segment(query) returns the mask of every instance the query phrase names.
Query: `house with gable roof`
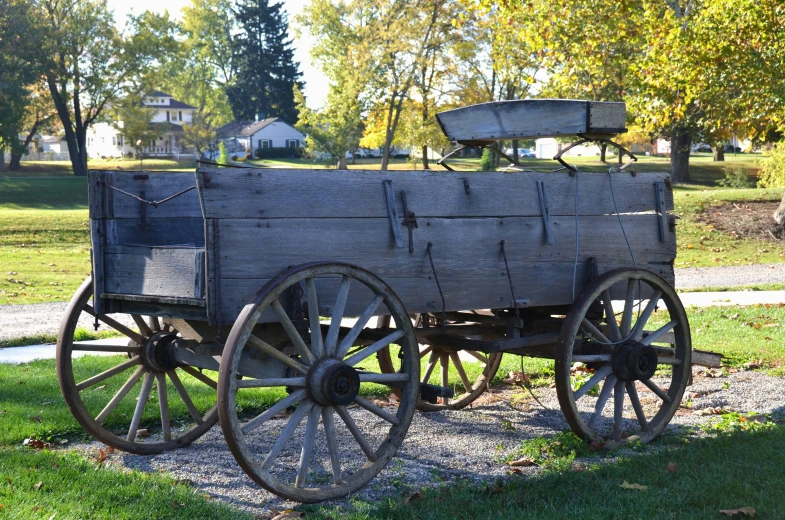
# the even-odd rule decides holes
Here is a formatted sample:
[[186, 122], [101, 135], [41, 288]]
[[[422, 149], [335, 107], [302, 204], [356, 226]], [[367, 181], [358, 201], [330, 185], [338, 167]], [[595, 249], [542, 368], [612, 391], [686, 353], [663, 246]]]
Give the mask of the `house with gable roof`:
[[228, 153], [239, 155], [249, 153], [254, 154], [258, 149], [279, 148], [299, 149], [304, 146], [306, 136], [287, 123], [282, 121], [275, 117], [264, 117], [258, 114], [253, 121], [249, 120], [232, 122], [218, 129], [217, 134], [218, 139], [224, 142]]

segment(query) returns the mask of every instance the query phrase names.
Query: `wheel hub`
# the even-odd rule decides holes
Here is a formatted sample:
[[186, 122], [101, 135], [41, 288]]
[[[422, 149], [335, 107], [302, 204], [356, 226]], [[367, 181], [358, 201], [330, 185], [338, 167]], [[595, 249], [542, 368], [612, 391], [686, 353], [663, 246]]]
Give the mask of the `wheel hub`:
[[645, 345], [635, 341], [629, 341], [620, 345], [614, 352], [612, 358], [612, 366], [614, 375], [620, 380], [625, 381], [646, 380], [651, 378], [656, 371], [658, 358], [656, 350], [653, 347]]
[[327, 358], [315, 363], [306, 376], [306, 389], [312, 399], [323, 406], [344, 405], [351, 403], [359, 393], [360, 381], [357, 371], [352, 367], [334, 358]]
[[174, 340], [178, 338], [175, 333], [164, 331], [155, 332], [146, 342], [141, 349], [141, 355], [144, 365], [155, 371], [162, 372], [173, 370], [179, 366], [174, 355]]

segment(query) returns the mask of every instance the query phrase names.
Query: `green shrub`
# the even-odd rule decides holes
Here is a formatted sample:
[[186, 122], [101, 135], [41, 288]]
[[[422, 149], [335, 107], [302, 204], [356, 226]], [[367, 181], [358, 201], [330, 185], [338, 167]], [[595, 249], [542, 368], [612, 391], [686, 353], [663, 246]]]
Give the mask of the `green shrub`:
[[483, 152], [482, 156], [479, 162], [480, 171], [495, 171], [495, 159], [494, 154], [489, 148], [485, 148]]
[[303, 148], [277, 147], [270, 147], [268, 148], [257, 148], [255, 152], [256, 159], [290, 159], [303, 157]]
[[758, 184], [761, 187], [785, 187], [785, 141], [781, 141], [775, 145], [771, 151], [765, 153], [766, 158], [760, 161], [761, 166]]
[[749, 177], [741, 166], [733, 165], [725, 169], [725, 178], [719, 181], [719, 184], [724, 187], [733, 188], [755, 188], [755, 181]]
[[222, 140], [218, 145], [219, 153], [218, 164], [227, 165], [229, 162], [228, 156], [225, 144]]

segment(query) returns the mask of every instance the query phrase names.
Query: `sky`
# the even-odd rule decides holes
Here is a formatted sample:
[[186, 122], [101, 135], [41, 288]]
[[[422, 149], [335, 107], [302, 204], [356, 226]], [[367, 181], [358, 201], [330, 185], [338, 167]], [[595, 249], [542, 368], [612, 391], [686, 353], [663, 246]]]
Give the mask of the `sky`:
[[[305, 85], [304, 91], [308, 106], [314, 108], [320, 107], [326, 98], [328, 86], [322, 73], [311, 64], [310, 53], [312, 42], [310, 37], [306, 34], [301, 38], [296, 38], [292, 29], [294, 17], [300, 13], [309, 0], [282, 0], [283, 6], [289, 14], [290, 31], [295, 51], [295, 60], [299, 62]], [[160, 0], [134, 0], [133, 2], [125, 0], [108, 0], [109, 8], [114, 11], [118, 26], [123, 26], [128, 13], [139, 14], [147, 10], [162, 13], [165, 9], [174, 17], [179, 18], [182, 7], [191, 4], [190, 0], [168, 0], [164, 2]]]

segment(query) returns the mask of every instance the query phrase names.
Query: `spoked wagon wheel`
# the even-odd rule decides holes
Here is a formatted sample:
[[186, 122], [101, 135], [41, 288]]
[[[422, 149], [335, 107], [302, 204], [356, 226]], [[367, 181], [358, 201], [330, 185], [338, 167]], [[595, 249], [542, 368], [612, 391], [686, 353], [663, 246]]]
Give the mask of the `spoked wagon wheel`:
[[[393, 457], [404, 439], [412, 418], [419, 388], [419, 366], [415, 333], [404, 306], [388, 286], [369, 272], [347, 264], [315, 263], [292, 268], [270, 281], [243, 310], [232, 328], [222, 357], [218, 394], [222, 429], [232, 453], [246, 473], [264, 488], [282, 497], [302, 502], [316, 502], [343, 496], [360, 488], [377, 475]], [[243, 356], [276, 360], [286, 367], [285, 377], [239, 379]], [[264, 392], [277, 392], [282, 398], [262, 413], [248, 419], [240, 417], [237, 406], [238, 395]], [[254, 326], [259, 322], [278, 322], [291, 339], [290, 355], [275, 348], [254, 333]], [[373, 369], [373, 354], [394, 344], [402, 351], [402, 370], [384, 375]], [[301, 290], [306, 307], [301, 314], [306, 319], [292, 321], [284, 309], [289, 293]], [[386, 335], [366, 326], [375, 313], [391, 314], [395, 329]], [[389, 398], [391, 388], [400, 389], [398, 399]], [[319, 326], [321, 316], [329, 316], [329, 325]], [[354, 324], [344, 319], [349, 316], [359, 316]], [[384, 398], [384, 402], [372, 399], [374, 394]], [[295, 407], [290, 416], [280, 418]]]
[[[92, 322], [96, 318], [92, 305], [93, 287], [89, 277], [76, 292], [62, 320], [57, 345], [57, 367], [59, 383], [66, 403], [79, 424], [97, 440], [115, 448], [138, 454], [154, 454], [189, 444], [210, 429], [218, 419], [214, 380], [190, 366], [181, 366], [172, 360], [168, 346], [178, 333], [172, 326], [163, 325], [157, 317], [131, 316], [138, 331], [123, 324], [118, 316], [98, 315], [96, 320], [118, 336], [96, 343], [80, 341], [83, 334], [77, 327], [80, 320]], [[141, 381], [140, 390], [133, 389]]]
[[623, 442], [634, 440], [649, 442], [662, 432], [677, 410], [689, 379], [691, 368], [691, 343], [689, 326], [684, 308], [672, 287], [660, 277], [648, 271], [636, 269], [620, 269], [603, 274], [588, 285], [572, 306], [563, 325], [556, 360], [556, 388], [562, 411], [572, 430], [581, 437], [593, 441]]
[[[484, 393], [498, 371], [503, 353], [489, 354], [467, 350], [457, 352], [453, 349], [442, 348], [432, 343], [427, 345], [419, 345], [419, 355], [421, 362], [427, 360], [420, 382], [445, 387], [452, 387], [455, 392], [454, 398], [439, 398], [435, 404], [419, 399], [416, 406], [419, 411], [457, 410], [466, 407]], [[380, 368], [384, 373], [397, 372], [399, 363], [394, 360], [389, 349], [384, 349], [377, 355]], [[450, 383], [451, 371], [458, 376], [460, 382]]]

